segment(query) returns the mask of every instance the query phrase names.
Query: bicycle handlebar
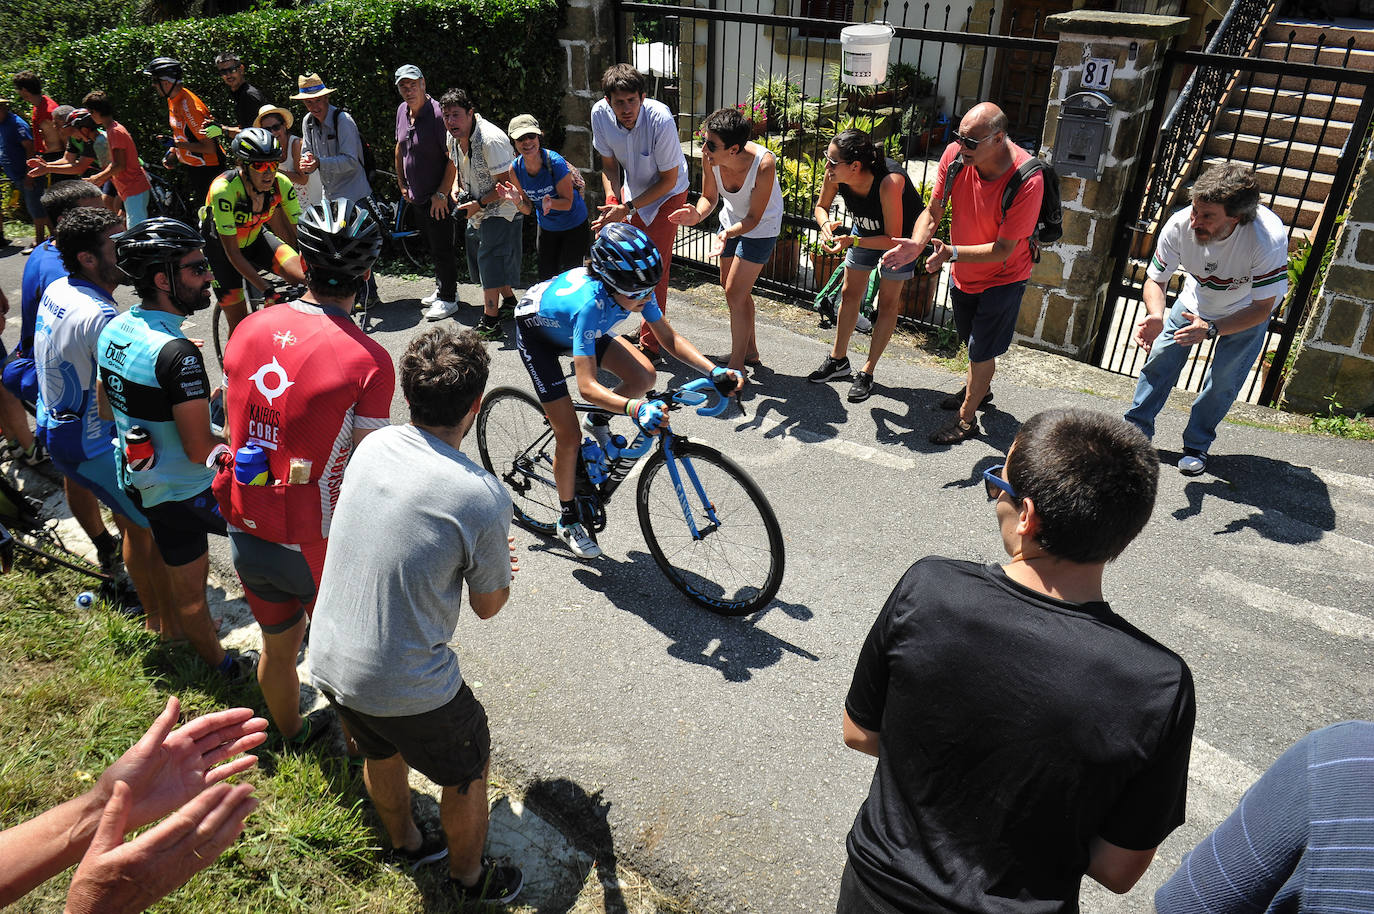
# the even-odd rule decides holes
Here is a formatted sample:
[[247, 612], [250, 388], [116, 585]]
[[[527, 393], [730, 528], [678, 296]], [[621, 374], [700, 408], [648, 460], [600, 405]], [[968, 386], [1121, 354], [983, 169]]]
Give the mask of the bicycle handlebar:
[[[697, 413], [704, 416], [715, 417], [723, 414], [728, 406], [728, 398], [718, 394], [710, 378], [700, 378], [686, 384], [679, 388], [668, 392], [667, 396], [671, 397], [674, 406], [697, 406]], [[707, 392], [716, 393], [719, 402], [712, 406], [698, 406], [707, 402], [709, 398]]]

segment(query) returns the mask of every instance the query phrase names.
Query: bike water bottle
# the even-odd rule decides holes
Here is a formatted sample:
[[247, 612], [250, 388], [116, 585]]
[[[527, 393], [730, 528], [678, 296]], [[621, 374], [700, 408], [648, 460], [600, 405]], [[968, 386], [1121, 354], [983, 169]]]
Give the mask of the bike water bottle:
[[247, 444], [236, 451], [234, 471], [236, 479], [240, 484], [251, 485], [269, 485], [269, 470], [267, 453], [256, 444]]
[[151, 469], [156, 463], [156, 455], [154, 446], [149, 432], [141, 426], [133, 425], [125, 436], [125, 457], [128, 468], [132, 471], [141, 471]]
[[582, 444], [581, 451], [588, 477], [593, 484], [599, 485], [606, 479], [605, 453], [593, 438], [588, 435]]
[[616, 434], [612, 434], [609, 438], [605, 447], [605, 454], [608, 461], [612, 462], [618, 459], [627, 445], [627, 442], [623, 435]]

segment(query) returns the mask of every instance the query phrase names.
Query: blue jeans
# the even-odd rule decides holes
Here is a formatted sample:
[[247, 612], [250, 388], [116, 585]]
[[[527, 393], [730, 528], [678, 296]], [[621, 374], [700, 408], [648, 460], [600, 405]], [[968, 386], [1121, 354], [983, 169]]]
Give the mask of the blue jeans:
[[[1216, 429], [1234, 402], [1263, 346], [1268, 325], [1268, 320], [1237, 334], [1219, 336], [1199, 394], [1194, 401], [1183, 437], [1183, 447], [1206, 454], [1216, 436]], [[1197, 306], [1192, 296], [1180, 296], [1166, 317], [1165, 328], [1156, 339], [1142, 368], [1132, 406], [1123, 417], [1136, 426], [1148, 437], [1153, 437], [1156, 416], [1166, 401], [1191, 353], [1191, 347], [1174, 343], [1174, 334], [1188, 323], [1182, 313]]]

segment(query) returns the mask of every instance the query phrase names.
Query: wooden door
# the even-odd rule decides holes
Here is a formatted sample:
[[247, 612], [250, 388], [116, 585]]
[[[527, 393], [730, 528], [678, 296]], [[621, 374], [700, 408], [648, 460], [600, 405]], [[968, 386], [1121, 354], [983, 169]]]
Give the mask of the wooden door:
[[[1053, 52], [1033, 53], [1017, 50], [998, 50], [988, 99], [999, 105], [1010, 119], [1009, 133], [1013, 140], [1030, 140], [1038, 146], [1042, 131], [1053, 68]], [[1003, 12], [999, 35], [1044, 38], [1043, 22], [1047, 16], [1075, 8], [1072, 0], [1008, 0]]]

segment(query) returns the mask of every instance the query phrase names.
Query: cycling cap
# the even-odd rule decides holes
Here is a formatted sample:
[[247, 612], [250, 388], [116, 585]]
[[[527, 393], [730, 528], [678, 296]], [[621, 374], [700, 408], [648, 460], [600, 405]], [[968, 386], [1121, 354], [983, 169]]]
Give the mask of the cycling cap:
[[361, 277], [376, 261], [383, 242], [381, 228], [367, 210], [346, 199], [337, 199], [316, 204], [305, 209], [297, 223], [298, 245], [302, 259], [311, 269], [328, 271], [351, 278]]
[[601, 229], [591, 248], [590, 267], [606, 285], [615, 291], [633, 297], [657, 286], [663, 274], [663, 265], [661, 255], [643, 230], [627, 223], [611, 223]]
[[252, 162], [269, 162], [282, 160], [284, 156], [283, 148], [270, 131], [260, 127], [250, 127], [239, 132], [230, 147], [230, 152], [241, 160]]
[[67, 127], [78, 128], [97, 128], [96, 122], [90, 111], [85, 108], [76, 108], [68, 115], [67, 122]]
[[142, 72], [144, 76], [155, 79], [168, 79], [177, 82], [183, 81], [184, 69], [182, 63], [174, 58], [166, 57], [157, 57], [144, 67]]
[[133, 280], [144, 278], [151, 267], [159, 267], [175, 261], [189, 252], [203, 248], [206, 242], [195, 229], [179, 221], [165, 217], [153, 217], [140, 223], [134, 228], [114, 236], [116, 264]]

